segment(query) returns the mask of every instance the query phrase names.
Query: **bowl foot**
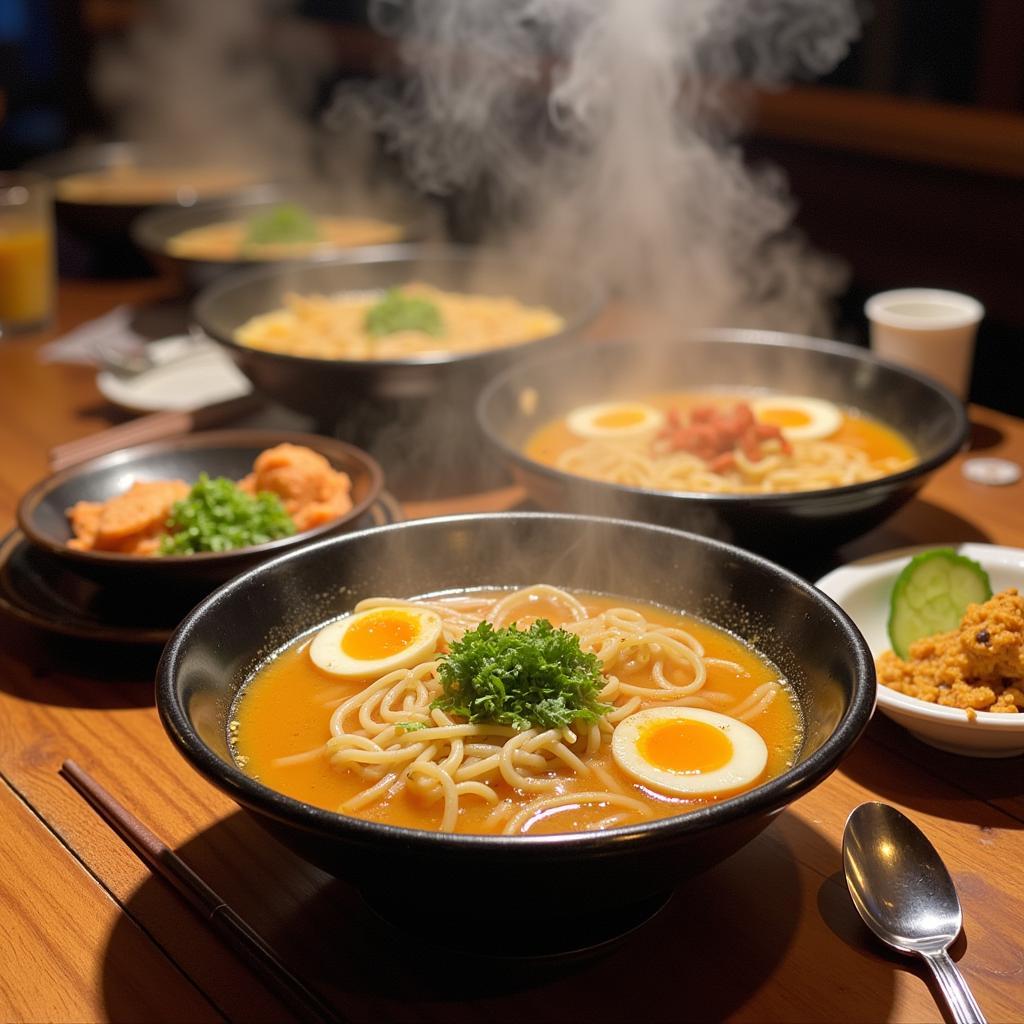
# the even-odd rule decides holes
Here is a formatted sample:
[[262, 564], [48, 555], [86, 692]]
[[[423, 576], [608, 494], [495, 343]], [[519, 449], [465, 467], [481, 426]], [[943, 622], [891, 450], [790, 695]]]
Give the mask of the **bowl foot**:
[[[431, 942], [439, 955], [454, 953], [486, 960], [551, 962], [556, 963], [587, 960], [610, 952], [663, 911], [674, 895], [673, 891], [656, 893], [637, 902], [614, 908], [600, 907], [591, 912], [568, 913], [558, 910], [528, 918], [501, 917], [498, 926], [483, 933], [476, 929], [450, 929], [443, 934], [432, 937]], [[422, 937], [422, 917], [410, 914], [407, 895], [382, 896], [378, 890], [373, 896], [362, 895], [369, 909], [393, 932]]]

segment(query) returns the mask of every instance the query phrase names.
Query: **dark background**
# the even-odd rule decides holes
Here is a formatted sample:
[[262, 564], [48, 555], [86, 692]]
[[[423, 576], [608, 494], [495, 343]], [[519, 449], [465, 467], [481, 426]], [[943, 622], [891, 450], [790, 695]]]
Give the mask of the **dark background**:
[[[798, 224], [820, 249], [836, 253], [852, 271], [838, 310], [837, 335], [849, 341], [866, 343], [863, 302], [873, 292], [903, 286], [933, 286], [968, 292], [982, 301], [988, 313], [980, 331], [971, 399], [1024, 416], [1024, 0], [875, 0], [862, 3], [863, 33], [846, 59], [826, 78], [759, 99], [744, 146], [751, 162], [769, 161], [785, 169], [798, 205]], [[87, 88], [88, 63], [97, 46], [128, 31], [144, 11], [146, 0], [0, 0], [0, 167], [11, 167], [84, 138], [102, 138], [112, 131]], [[343, 0], [305, 0], [292, 16], [317, 23], [332, 41], [335, 60], [318, 94], [322, 103], [340, 78], [386, 72], [394, 67], [392, 47], [369, 30], [363, 3]]]

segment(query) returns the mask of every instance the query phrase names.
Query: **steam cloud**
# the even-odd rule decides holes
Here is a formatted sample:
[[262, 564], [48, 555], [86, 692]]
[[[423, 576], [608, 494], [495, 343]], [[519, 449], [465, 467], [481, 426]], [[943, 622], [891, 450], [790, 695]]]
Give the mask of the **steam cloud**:
[[842, 58], [859, 27], [851, 0], [370, 0], [375, 27], [397, 37], [411, 73], [399, 94], [377, 91], [367, 98], [371, 119], [402, 157], [417, 186], [431, 193], [455, 193], [486, 186], [492, 223], [505, 225], [504, 244], [548, 271], [569, 267], [613, 291], [633, 297], [674, 335], [686, 327], [751, 325], [817, 333], [829, 330], [829, 301], [842, 283], [843, 273], [835, 262], [813, 251], [792, 228], [794, 205], [779, 171], [747, 167], [736, 142], [745, 105], [737, 80], [762, 88], [826, 72]]
[[240, 162], [270, 176], [308, 177], [316, 159], [317, 134], [306, 112], [319, 76], [329, 63], [328, 42], [317, 28], [282, 17], [292, 5], [291, 0], [153, 0], [125, 39], [106, 45], [99, 53], [93, 69], [93, 85], [98, 99], [111, 112], [122, 137], [156, 147], [183, 163], [205, 161]]

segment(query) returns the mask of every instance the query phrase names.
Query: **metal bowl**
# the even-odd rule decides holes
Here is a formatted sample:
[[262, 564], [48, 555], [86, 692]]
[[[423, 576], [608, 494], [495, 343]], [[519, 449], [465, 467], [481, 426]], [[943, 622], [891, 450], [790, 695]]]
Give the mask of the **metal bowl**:
[[[478, 399], [477, 418], [484, 434], [530, 495], [541, 507], [623, 516], [691, 530], [777, 555], [815, 546], [829, 549], [872, 528], [909, 500], [936, 468], [950, 459], [964, 444], [968, 426], [962, 403], [946, 389], [922, 375], [885, 362], [851, 345], [780, 333], [740, 329], [713, 331], [671, 344], [645, 345], [629, 341], [589, 346], [585, 356], [554, 354], [521, 362], [491, 382]], [[904, 435], [920, 455], [912, 467], [873, 481], [829, 489], [775, 494], [723, 494], [659, 491], [592, 480], [552, 468], [524, 455], [524, 445], [536, 429], [580, 405], [653, 393], [699, 389], [742, 389], [755, 387], [817, 397], [860, 410]]]
[[[23, 496], [17, 510], [18, 525], [29, 541], [61, 559], [71, 570], [103, 584], [182, 588], [207, 593], [215, 586], [266, 559], [309, 542], [349, 529], [379, 496], [384, 478], [376, 461], [360, 450], [333, 439], [298, 433], [242, 429], [203, 432], [125, 448], [80, 463], [46, 477]], [[239, 479], [249, 473], [259, 452], [284, 441], [306, 446], [324, 455], [335, 469], [346, 472], [351, 477], [353, 507], [340, 518], [309, 530], [263, 544], [227, 552], [153, 557], [98, 551], [79, 551], [66, 546], [72, 535], [66, 511], [79, 500], [102, 501], [123, 492], [136, 480], [182, 479], [193, 483], [202, 473]]]
[[197, 292], [231, 271], [294, 261], [315, 262], [336, 257], [348, 249], [326, 244], [300, 256], [265, 259], [210, 259], [178, 256], [168, 251], [168, 241], [185, 231], [225, 221], [244, 219], [284, 203], [295, 203], [317, 214], [350, 215], [372, 215], [402, 226], [402, 241], [415, 240], [423, 231], [423, 215], [405, 208], [373, 210], [339, 203], [336, 198], [317, 189], [283, 185], [261, 185], [222, 199], [199, 202], [190, 207], [153, 209], [141, 215], [131, 226], [131, 236], [140, 249], [147, 253], [157, 269], [174, 277], [186, 292]]
[[[793, 574], [753, 554], [701, 537], [649, 525], [586, 517], [521, 513], [422, 520], [336, 537], [269, 562], [227, 584], [192, 611], [169, 641], [158, 670], [156, 700], [164, 726], [186, 760], [288, 847], [330, 873], [354, 883], [382, 912], [408, 906], [408, 893], [395, 879], [457, 880], [460, 894], [492, 892], [497, 878], [503, 893], [519, 895], [501, 901], [501, 929], [523, 937], [523, 954], [548, 926], [587, 915], [597, 893], [602, 917], [645, 902], [730, 855], [760, 832], [782, 808], [826, 779], [867, 725], [874, 702], [874, 669], [866, 644], [846, 615], [831, 600]], [[408, 596], [465, 587], [526, 585], [540, 580], [572, 589], [616, 594], [687, 611], [733, 631], [774, 662], [793, 686], [804, 717], [805, 739], [792, 767], [749, 792], [680, 816], [600, 832], [512, 837], [441, 833], [396, 827], [337, 814], [279, 794], [239, 770], [228, 751], [228, 732], [234, 698], [256, 667], [293, 638], [374, 594]], [[536, 928], [536, 912], [542, 912], [546, 928]]]
[[[495, 470], [469, 411], [485, 381], [530, 353], [568, 345], [599, 310], [600, 297], [592, 287], [570, 275], [544, 275], [500, 257], [468, 248], [408, 244], [359, 249], [331, 260], [266, 266], [230, 274], [202, 292], [193, 307], [200, 328], [221, 344], [260, 392], [291, 408], [314, 417], [321, 431], [332, 432], [368, 450], [383, 464], [395, 494], [410, 496], [478, 488]], [[554, 335], [522, 344], [471, 353], [398, 360], [336, 360], [293, 356], [246, 347], [235, 342], [235, 331], [251, 317], [280, 308], [287, 292], [331, 294], [385, 289], [418, 280], [450, 290], [509, 295], [554, 309], [565, 320], [565, 328]]]

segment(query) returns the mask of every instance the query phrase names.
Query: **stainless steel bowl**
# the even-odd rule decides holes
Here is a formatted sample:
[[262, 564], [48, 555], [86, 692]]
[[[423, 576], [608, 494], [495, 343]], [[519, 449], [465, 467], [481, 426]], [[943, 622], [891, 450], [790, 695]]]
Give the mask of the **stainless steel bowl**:
[[[257, 389], [286, 406], [314, 417], [321, 431], [331, 431], [371, 452], [384, 466], [391, 484], [401, 496], [473, 485], [494, 461], [485, 452], [470, 411], [481, 387], [496, 374], [531, 354], [569, 346], [600, 309], [600, 296], [592, 286], [569, 273], [554, 276], [472, 248], [408, 244], [357, 249], [331, 260], [263, 266], [225, 276], [200, 294], [193, 308], [198, 325], [224, 348]], [[556, 334], [522, 344], [464, 354], [373, 361], [300, 357], [246, 347], [235, 342], [235, 331], [253, 316], [280, 308], [287, 292], [331, 294], [382, 290], [416, 280], [450, 290], [514, 296], [526, 302], [548, 306], [561, 315], [566, 325]]]

